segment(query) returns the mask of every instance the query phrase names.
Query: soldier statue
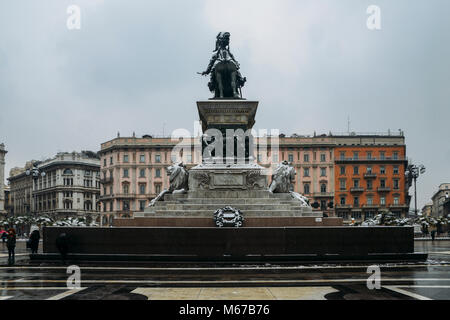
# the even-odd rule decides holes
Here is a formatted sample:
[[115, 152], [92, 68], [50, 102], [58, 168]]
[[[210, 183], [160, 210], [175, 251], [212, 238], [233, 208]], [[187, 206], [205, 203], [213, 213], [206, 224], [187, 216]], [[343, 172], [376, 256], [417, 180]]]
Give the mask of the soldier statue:
[[240, 68], [239, 64], [234, 57], [229, 48], [230, 36], [230, 32], [220, 32], [216, 38], [216, 47], [214, 53], [206, 70], [198, 74], [205, 75], [211, 74], [210, 82], [208, 84], [210, 91], [214, 93], [214, 99], [227, 98], [237, 99], [242, 98], [241, 86], [242, 88], [246, 82], [246, 78], [241, 76], [239, 69]]

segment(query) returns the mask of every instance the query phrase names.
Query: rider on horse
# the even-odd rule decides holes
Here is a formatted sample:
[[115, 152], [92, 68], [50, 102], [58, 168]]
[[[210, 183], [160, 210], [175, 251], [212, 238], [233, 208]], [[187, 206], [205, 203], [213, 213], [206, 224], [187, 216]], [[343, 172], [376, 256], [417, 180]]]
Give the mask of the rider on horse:
[[246, 80], [247, 79], [242, 77], [239, 71], [239, 64], [229, 49], [230, 33], [226, 32], [222, 32], [217, 35], [215, 52], [211, 59], [206, 71], [200, 73], [203, 75], [211, 74], [211, 79], [208, 85], [211, 92], [215, 92], [215, 98], [222, 98], [226, 97], [241, 98], [237, 90], [243, 86]]

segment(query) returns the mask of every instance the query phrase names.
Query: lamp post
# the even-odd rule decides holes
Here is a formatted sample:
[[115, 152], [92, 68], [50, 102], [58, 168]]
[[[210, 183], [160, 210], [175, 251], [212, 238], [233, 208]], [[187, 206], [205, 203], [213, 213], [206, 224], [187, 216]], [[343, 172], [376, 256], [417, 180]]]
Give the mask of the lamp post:
[[415, 208], [415, 216], [419, 215], [418, 214], [417, 209], [417, 196], [416, 181], [420, 174], [424, 174], [426, 170], [425, 166], [421, 164], [421, 165], [416, 166], [418, 165], [409, 164], [405, 172], [405, 176], [408, 180], [408, 184], [411, 185], [412, 180], [414, 180], [414, 188]]
[[[37, 167], [38, 163], [34, 163], [33, 166], [33, 168], [29, 169], [26, 170], [26, 174], [27, 176], [31, 176], [33, 180], [33, 185], [32, 190], [34, 189], [34, 185], [39, 178], [41, 177], [45, 177], [46, 173], [43, 171], [42, 171]], [[34, 199], [34, 212], [36, 215], [36, 201], [35, 197], [33, 197]]]

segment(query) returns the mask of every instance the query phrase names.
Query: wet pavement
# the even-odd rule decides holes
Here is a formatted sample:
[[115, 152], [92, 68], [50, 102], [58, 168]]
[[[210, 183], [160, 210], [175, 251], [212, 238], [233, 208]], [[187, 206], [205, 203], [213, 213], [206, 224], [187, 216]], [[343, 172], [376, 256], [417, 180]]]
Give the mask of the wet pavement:
[[[368, 272], [368, 264], [336, 265], [286, 265], [262, 264], [241, 265], [134, 263], [80, 263], [80, 284], [70, 282], [68, 287], [67, 280], [71, 273], [67, 273], [67, 266], [60, 263], [33, 263], [29, 261], [29, 252], [25, 247], [25, 241], [17, 241], [15, 265], [9, 266], [6, 246], [0, 243], [0, 300], [57, 300], [61, 299], [86, 300], [179, 300], [183, 299], [194, 300], [281, 300], [312, 299], [349, 300], [362, 299], [366, 300], [379, 299], [387, 300], [438, 299], [450, 300], [450, 240], [439, 241], [415, 241], [416, 252], [425, 252], [429, 254], [429, 261], [418, 263], [390, 264], [380, 264], [380, 288], [369, 289], [367, 283], [372, 273]], [[369, 280], [369, 284], [374, 285], [374, 281]]]

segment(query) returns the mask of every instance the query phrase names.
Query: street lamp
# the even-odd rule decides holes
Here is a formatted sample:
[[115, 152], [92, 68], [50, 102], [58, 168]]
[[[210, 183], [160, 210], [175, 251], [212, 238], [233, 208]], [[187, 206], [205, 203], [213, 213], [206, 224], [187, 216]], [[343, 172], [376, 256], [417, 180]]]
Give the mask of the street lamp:
[[[34, 163], [33, 166], [33, 168], [29, 169], [27, 169], [25, 173], [26, 173], [27, 176], [31, 176], [33, 180], [33, 187], [34, 189], [34, 185], [39, 178], [40, 177], [45, 177], [46, 173], [43, 171], [42, 171], [37, 167], [38, 163]], [[35, 210], [34, 210], [36, 214], [36, 207], [35, 209], [34, 207]], [[36, 202], [35, 200], [34, 202]]]
[[414, 180], [414, 184], [415, 210], [415, 216], [419, 215], [418, 214], [417, 209], [417, 196], [416, 181], [420, 174], [424, 174], [426, 170], [425, 166], [423, 165], [418, 165], [409, 164], [405, 172], [405, 176], [408, 181], [408, 185], [411, 185], [412, 180]]

